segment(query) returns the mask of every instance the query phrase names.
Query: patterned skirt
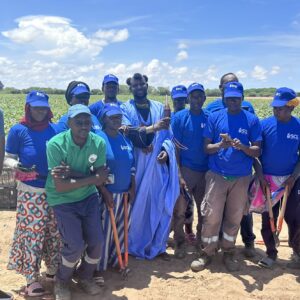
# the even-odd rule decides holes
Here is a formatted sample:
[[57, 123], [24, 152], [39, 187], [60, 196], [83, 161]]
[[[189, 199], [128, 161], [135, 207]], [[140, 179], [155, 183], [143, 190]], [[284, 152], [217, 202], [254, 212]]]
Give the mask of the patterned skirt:
[[29, 282], [39, 276], [39, 272], [42, 260], [44, 260], [47, 270], [51, 275], [55, 275], [60, 259], [61, 241], [52, 209], [48, 205], [46, 198], [45, 189], [33, 187], [18, 181], [18, 196], [17, 201], [16, 224], [14, 235], [9, 257], [8, 269], [13, 270], [25, 276]]
[[[104, 243], [101, 255], [101, 259], [98, 266], [98, 271], [102, 271], [107, 269], [108, 265], [115, 267], [118, 263], [115, 242], [114, 243], [113, 230], [111, 224], [109, 212], [103, 199], [101, 202], [102, 222], [104, 234]], [[120, 244], [121, 252], [124, 253], [124, 210], [123, 193], [113, 193], [114, 205], [114, 210], [113, 208], [115, 218], [118, 235]], [[128, 203], [128, 227], [130, 227], [130, 217], [131, 207], [130, 203]]]

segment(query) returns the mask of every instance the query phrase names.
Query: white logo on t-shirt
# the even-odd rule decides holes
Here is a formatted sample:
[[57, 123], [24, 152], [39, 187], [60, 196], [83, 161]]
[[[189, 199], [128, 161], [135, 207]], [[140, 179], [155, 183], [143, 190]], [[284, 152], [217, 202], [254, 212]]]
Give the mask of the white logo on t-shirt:
[[131, 150], [130, 146], [125, 146], [121, 145], [121, 150]]
[[290, 139], [299, 140], [299, 136], [296, 134], [288, 133], [287, 135], [287, 139]]
[[241, 134], [247, 135], [248, 133], [247, 129], [239, 128], [238, 132]]

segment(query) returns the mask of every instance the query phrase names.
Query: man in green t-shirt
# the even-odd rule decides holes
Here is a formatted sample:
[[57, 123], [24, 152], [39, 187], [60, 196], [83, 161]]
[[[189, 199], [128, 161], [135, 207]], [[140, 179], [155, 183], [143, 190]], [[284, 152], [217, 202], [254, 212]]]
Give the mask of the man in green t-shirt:
[[92, 124], [90, 109], [86, 106], [78, 104], [69, 108], [68, 115], [68, 124], [70, 129], [55, 136], [47, 143], [47, 151], [48, 165], [51, 172], [46, 182], [47, 200], [53, 208], [63, 242], [62, 255], [62, 260], [57, 273], [57, 280], [55, 286], [56, 300], [66, 300], [71, 299], [69, 284], [75, 267], [85, 250], [81, 265], [77, 270], [79, 279], [78, 283], [85, 292], [94, 295], [100, 293], [101, 289], [93, 280], [93, 274], [101, 255], [102, 240], [103, 236], [99, 206], [99, 197], [96, 186], [101, 186], [107, 181], [108, 171], [105, 166], [106, 154], [106, 145], [102, 138], [90, 132]]

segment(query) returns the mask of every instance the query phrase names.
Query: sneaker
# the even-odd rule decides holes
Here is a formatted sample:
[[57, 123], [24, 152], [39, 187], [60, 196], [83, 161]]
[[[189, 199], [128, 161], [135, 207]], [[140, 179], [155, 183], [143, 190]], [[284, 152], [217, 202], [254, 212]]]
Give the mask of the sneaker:
[[288, 264], [287, 262], [287, 267], [293, 269], [300, 269], [300, 256], [294, 251], [292, 255], [291, 260]]
[[193, 261], [190, 266], [192, 271], [197, 272], [204, 270], [206, 267], [206, 266], [210, 264], [212, 260], [211, 256], [209, 256], [205, 253], [203, 251], [203, 253], [198, 259]]
[[182, 244], [177, 246], [175, 246], [174, 256], [178, 259], [183, 259], [186, 255], [186, 251], [185, 246], [186, 245]]
[[249, 245], [245, 245], [244, 251], [243, 252], [246, 258], [252, 258], [256, 256], [256, 252], [253, 244]]
[[223, 262], [228, 272], [233, 272], [238, 271], [240, 270], [240, 266], [238, 261], [234, 258], [234, 253], [230, 252], [224, 252], [223, 257]]
[[78, 284], [84, 291], [85, 292], [90, 295], [96, 295], [102, 292], [102, 290], [96, 282], [92, 279], [79, 279], [78, 282]]
[[71, 300], [71, 294], [70, 289], [68, 283], [66, 283], [62, 281], [57, 280], [55, 284], [54, 289], [55, 299], [58, 300]]

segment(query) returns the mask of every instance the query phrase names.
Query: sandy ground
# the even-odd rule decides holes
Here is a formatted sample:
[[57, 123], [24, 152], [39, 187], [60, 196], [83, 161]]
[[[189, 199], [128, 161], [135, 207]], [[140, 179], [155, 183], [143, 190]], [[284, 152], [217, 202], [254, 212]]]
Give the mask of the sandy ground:
[[[220, 253], [208, 269], [198, 273], [193, 273], [189, 267], [191, 262], [196, 256], [193, 247], [189, 247], [189, 252], [185, 260], [178, 260], [173, 257], [169, 263], [158, 258], [152, 261], [142, 261], [131, 257], [129, 263], [132, 272], [130, 278], [124, 282], [117, 271], [109, 271], [104, 274], [105, 280], [105, 286], [102, 294], [92, 297], [84, 295], [74, 283], [72, 289], [74, 300], [111, 299], [199, 299], [266, 299], [300, 299], [300, 270], [292, 270], [284, 267], [292, 253], [286, 242], [282, 242], [279, 251], [279, 260], [273, 270], [262, 269], [255, 264], [264, 253], [263, 246], [256, 244], [257, 250], [257, 257], [252, 260], [246, 260], [242, 253], [242, 244], [239, 236], [237, 251], [241, 266], [241, 271], [228, 274], [223, 266]], [[25, 299], [17, 293], [25, 283], [22, 276], [15, 274], [15, 272], [6, 270], [7, 259], [15, 222], [15, 211], [0, 211], [0, 288], [15, 295], [15, 299]], [[258, 240], [262, 240], [259, 232], [260, 222], [260, 217], [255, 215], [255, 232]], [[287, 231], [285, 226], [281, 236], [282, 241], [287, 239]], [[52, 290], [52, 285], [47, 283], [47, 289]], [[168, 251], [172, 256], [173, 250], [169, 247]]]

